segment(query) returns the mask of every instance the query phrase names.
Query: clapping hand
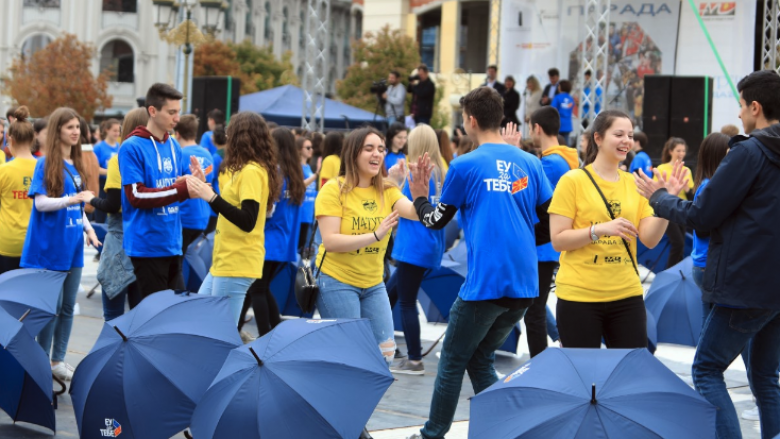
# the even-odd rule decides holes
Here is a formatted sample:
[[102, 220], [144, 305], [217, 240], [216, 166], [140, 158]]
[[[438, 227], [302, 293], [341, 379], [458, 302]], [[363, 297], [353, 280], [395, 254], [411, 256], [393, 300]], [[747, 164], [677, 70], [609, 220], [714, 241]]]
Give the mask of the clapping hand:
[[654, 180], [645, 174], [641, 168], [635, 178], [638, 192], [643, 196], [648, 199], [658, 190], [665, 188], [670, 194], [675, 195], [679, 194], [683, 188], [687, 186], [689, 181], [688, 171], [684, 166], [684, 162], [678, 161], [674, 163], [672, 174], [668, 175], [660, 172], [656, 169], [653, 170], [657, 180]]
[[204, 182], [206, 181], [205, 175], [206, 175], [205, 171], [202, 168], [200, 163], [195, 156], [190, 156], [190, 164], [189, 166], [192, 176]]
[[404, 159], [399, 159], [388, 171], [389, 178], [391, 178], [396, 184], [400, 186], [403, 182], [406, 177], [407, 173], [406, 163]]
[[190, 198], [198, 198], [202, 199], [206, 201], [210, 201], [215, 193], [211, 186], [197, 178], [191, 177], [186, 179], [186, 181]]
[[522, 132], [518, 130], [518, 126], [513, 122], [509, 122], [505, 127], [501, 129], [501, 134], [504, 141], [509, 144], [514, 146], [521, 147], [520, 143], [522, 139]]
[[426, 153], [419, 157], [416, 163], [410, 163], [409, 166], [411, 178], [410, 179], [409, 186], [413, 199], [421, 197], [428, 197], [429, 193], [429, 183], [433, 167], [430, 162], [430, 158], [427, 153]]

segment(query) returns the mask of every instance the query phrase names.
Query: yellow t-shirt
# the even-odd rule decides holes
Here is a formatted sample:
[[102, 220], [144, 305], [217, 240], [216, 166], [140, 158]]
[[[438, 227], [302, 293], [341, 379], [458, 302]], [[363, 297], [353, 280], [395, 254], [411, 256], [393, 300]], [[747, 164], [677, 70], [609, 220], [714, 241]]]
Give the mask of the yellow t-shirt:
[[[671, 176], [673, 169], [673, 163], [666, 163], [659, 165], [656, 169], [662, 174], [666, 173], [667, 176]], [[688, 190], [693, 190], [694, 186], [693, 176], [690, 169], [686, 166], [683, 168], [686, 170], [688, 179]], [[688, 200], [684, 190], [677, 195], [684, 200]], [[654, 176], [654, 181], [658, 178]]]
[[0, 165], [5, 164], [6, 162], [6, 155], [4, 151], [0, 147]]
[[[380, 203], [378, 191], [373, 187], [365, 188], [356, 187], [342, 196], [338, 179], [327, 182], [320, 191], [315, 202], [315, 216], [319, 218], [325, 216], [341, 218], [340, 233], [344, 235], [357, 235], [370, 233], [376, 230], [383, 219], [392, 212], [393, 206], [403, 195], [397, 187], [390, 187], [384, 190], [384, 202]], [[347, 253], [328, 253], [322, 266], [322, 272], [344, 283], [360, 288], [368, 288], [382, 283], [384, 258], [389, 240], [389, 232], [383, 239], [359, 250]], [[325, 250], [324, 245], [320, 245], [316, 265], [320, 265]]]
[[[556, 280], [556, 295], [565, 300], [583, 302], [607, 302], [643, 295], [643, 288], [620, 237], [604, 237], [579, 249], [561, 252], [560, 267]], [[566, 173], [558, 182], [548, 212], [573, 219], [572, 229], [586, 229], [592, 225], [612, 221], [600, 195], [584, 171], [576, 169]], [[638, 228], [641, 220], [654, 215], [647, 199], [638, 194], [633, 175], [620, 171], [620, 182], [607, 182], [600, 178], [589, 164], [588, 169], [609, 202], [616, 217], [626, 218]], [[636, 261], [636, 240], [628, 241], [634, 261]]]
[[[16, 159], [0, 166], [0, 238], [0, 255], [8, 257], [21, 257], [33, 205], [33, 199], [28, 197], [29, 188], [32, 181], [37, 160], [16, 158]], [[1, 150], [0, 155], [4, 155]]]
[[[118, 163], [118, 155], [113, 155], [109, 160], [107, 164], [107, 170], [106, 181], [104, 186], [104, 190], [107, 191], [110, 189], [117, 189], [122, 190], [120, 169]], [[119, 212], [122, 213], [121, 206]]]
[[269, 193], [267, 171], [255, 162], [250, 162], [229, 178], [224, 178], [224, 185], [220, 186], [222, 198], [233, 206], [239, 207], [244, 200], [252, 200], [258, 202], [260, 207], [256, 224], [252, 231], [247, 233], [220, 215], [217, 221], [213, 252], [213, 260], [210, 272], [213, 276], [230, 277], [241, 277], [258, 279], [262, 277], [263, 266], [265, 254], [264, 241], [265, 236], [264, 231], [266, 220], [266, 212]]
[[340, 156], [333, 154], [328, 156], [323, 159], [321, 167], [318, 187], [321, 189], [327, 181], [337, 178], [340, 170], [341, 163]]

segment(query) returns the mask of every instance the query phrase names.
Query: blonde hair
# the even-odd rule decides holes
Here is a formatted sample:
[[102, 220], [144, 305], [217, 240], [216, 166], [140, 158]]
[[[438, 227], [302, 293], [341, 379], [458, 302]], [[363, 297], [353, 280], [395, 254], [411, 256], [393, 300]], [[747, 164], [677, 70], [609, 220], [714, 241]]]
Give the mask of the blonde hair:
[[541, 90], [541, 85], [539, 81], [534, 75], [528, 77], [526, 82], [531, 84], [531, 90], [534, 92], [540, 90]]
[[444, 174], [442, 166], [442, 160], [437, 137], [434, 130], [428, 125], [422, 124], [414, 128], [410, 133], [407, 140], [408, 150], [409, 152], [408, 157], [409, 163], [413, 163], [417, 161], [419, 157], [426, 153], [434, 167], [432, 177], [436, 184], [436, 197], [440, 196]]

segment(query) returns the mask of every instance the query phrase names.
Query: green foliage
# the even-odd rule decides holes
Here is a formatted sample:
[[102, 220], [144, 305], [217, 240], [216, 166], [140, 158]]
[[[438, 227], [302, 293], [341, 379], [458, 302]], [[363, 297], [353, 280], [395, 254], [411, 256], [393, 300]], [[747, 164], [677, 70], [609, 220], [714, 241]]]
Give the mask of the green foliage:
[[436, 82], [436, 91], [434, 99], [434, 110], [431, 121], [431, 126], [436, 129], [443, 129], [450, 124], [451, 106], [446, 102], [442, 105], [444, 99], [446, 82], [443, 78], [439, 78]]

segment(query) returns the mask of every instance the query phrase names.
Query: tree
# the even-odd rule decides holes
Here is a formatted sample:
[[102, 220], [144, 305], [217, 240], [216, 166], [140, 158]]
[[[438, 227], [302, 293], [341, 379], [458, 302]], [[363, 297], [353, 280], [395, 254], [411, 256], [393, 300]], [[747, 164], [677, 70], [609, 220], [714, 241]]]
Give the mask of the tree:
[[108, 94], [108, 73], [104, 72], [96, 77], [92, 74], [91, 63], [96, 54], [96, 50], [92, 44], [80, 42], [75, 35], [66, 33], [29, 57], [18, 57], [14, 59], [9, 70], [10, 75], [3, 77], [2, 93], [10, 96], [17, 104], [28, 106], [32, 115], [38, 117], [46, 116], [59, 107], [71, 107], [87, 120], [92, 120], [96, 111], [111, 107], [113, 98]]
[[298, 85], [298, 79], [294, 72], [291, 60], [292, 54], [286, 51], [281, 60], [276, 60], [271, 47], [257, 47], [248, 40], [239, 44], [225, 43], [218, 41], [203, 44], [197, 47], [194, 54], [194, 76], [233, 76], [241, 79], [241, 94], [247, 94], [288, 84]]
[[396, 70], [400, 73], [403, 84], [408, 85], [406, 78], [420, 63], [420, 57], [417, 45], [414, 39], [404, 34], [398, 29], [393, 30], [387, 25], [377, 33], [367, 32], [362, 39], [353, 41], [352, 46], [354, 63], [348, 67], [346, 76], [343, 80], [337, 81], [336, 87], [338, 96], [346, 103], [369, 111], [374, 112], [377, 106], [376, 95], [370, 92], [372, 83], [386, 78], [391, 70]]

